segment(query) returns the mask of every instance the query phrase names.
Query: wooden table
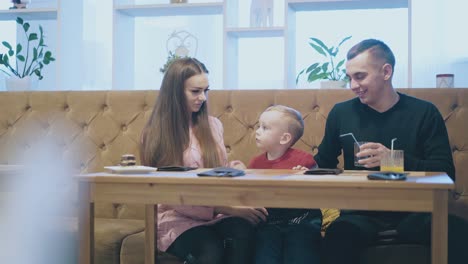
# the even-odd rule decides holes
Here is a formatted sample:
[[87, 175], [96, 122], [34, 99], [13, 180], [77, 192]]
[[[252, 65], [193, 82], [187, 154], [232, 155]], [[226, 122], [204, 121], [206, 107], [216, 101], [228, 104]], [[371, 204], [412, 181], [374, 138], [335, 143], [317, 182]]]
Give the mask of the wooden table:
[[444, 173], [432, 173], [412, 172], [406, 181], [371, 181], [366, 178], [367, 172], [347, 171], [340, 175], [310, 176], [294, 170], [246, 170], [247, 176], [232, 178], [213, 178], [196, 176], [197, 172], [207, 170], [202, 170], [187, 172], [160, 172], [136, 175], [124, 175], [105, 173], [98, 173], [79, 175], [80, 208], [79, 224], [80, 236], [80, 263], [93, 263], [94, 237], [94, 203], [99, 202], [122, 203], [137, 203], [146, 205], [146, 227], [145, 264], [151, 264], [155, 262], [154, 211], [154, 204], [200, 205], [225, 206], [233, 205], [300, 208], [329, 208], [426, 212], [432, 212], [432, 264], [447, 264], [447, 242], [448, 200], [449, 190], [454, 189], [454, 182]]

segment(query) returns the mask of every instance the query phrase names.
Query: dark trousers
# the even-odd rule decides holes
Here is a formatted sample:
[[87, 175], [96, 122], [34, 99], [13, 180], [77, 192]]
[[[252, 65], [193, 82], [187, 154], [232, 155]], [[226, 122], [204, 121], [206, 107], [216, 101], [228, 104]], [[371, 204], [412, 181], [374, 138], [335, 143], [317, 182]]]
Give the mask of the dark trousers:
[[269, 224], [261, 225], [257, 230], [256, 241], [255, 264], [315, 264], [319, 263], [321, 235], [320, 230], [320, 225], [317, 225], [309, 223], [302, 223], [300, 224]]
[[[388, 229], [389, 225], [375, 218], [368, 216], [349, 214], [343, 214], [328, 227], [323, 243], [323, 255], [326, 264], [339, 264], [343, 263], [352, 264], [358, 264], [360, 256], [366, 247], [373, 245], [376, 241], [378, 232]], [[392, 227], [396, 228], [398, 235], [398, 241], [405, 243], [420, 244], [430, 246], [431, 236], [431, 214], [427, 213], [411, 213]], [[464, 263], [468, 258], [468, 249], [466, 246], [466, 240], [468, 237], [468, 222], [454, 215], [449, 215], [448, 224], [448, 264]]]
[[248, 264], [252, 262], [254, 231], [254, 226], [244, 219], [235, 217], [230, 217], [210, 226], [200, 226], [192, 228], [182, 234], [172, 243], [167, 252], [174, 255], [190, 264]]

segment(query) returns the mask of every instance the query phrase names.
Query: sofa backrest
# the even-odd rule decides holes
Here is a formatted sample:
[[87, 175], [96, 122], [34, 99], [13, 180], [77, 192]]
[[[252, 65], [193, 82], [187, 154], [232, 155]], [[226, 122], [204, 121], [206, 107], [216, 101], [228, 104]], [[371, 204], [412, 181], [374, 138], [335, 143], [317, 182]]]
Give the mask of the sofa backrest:
[[[121, 154], [132, 153], [138, 156], [138, 146], [140, 133], [152, 110], [158, 91], [52, 91], [30, 92], [0, 92], [0, 164], [13, 164], [39, 140], [45, 138], [53, 138], [58, 151], [71, 162], [74, 172], [79, 173], [102, 171], [104, 166], [119, 164]], [[352, 92], [346, 89], [332, 90], [219, 90], [209, 91], [209, 109], [211, 114], [219, 118], [224, 126], [224, 137], [229, 160], [239, 159], [247, 163], [251, 157], [259, 153], [255, 144], [255, 132], [259, 115], [270, 105], [281, 104], [293, 107], [301, 112], [305, 121], [305, 132], [303, 137], [296, 143], [295, 147], [309, 151], [315, 154], [323, 136], [327, 115], [335, 103], [353, 98]], [[461, 200], [468, 201], [468, 132], [468, 89], [399, 89], [399, 91], [434, 103], [443, 115], [447, 126], [455, 162], [457, 179], [456, 183], [458, 193], [464, 195]]]

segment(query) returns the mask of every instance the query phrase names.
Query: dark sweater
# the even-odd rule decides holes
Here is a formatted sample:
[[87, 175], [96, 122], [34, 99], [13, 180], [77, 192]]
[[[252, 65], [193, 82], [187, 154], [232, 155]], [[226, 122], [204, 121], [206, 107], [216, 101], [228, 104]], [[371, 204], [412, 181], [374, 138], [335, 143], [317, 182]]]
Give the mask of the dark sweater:
[[[319, 153], [314, 157], [319, 167], [326, 168], [336, 168], [338, 163], [337, 157], [344, 151], [344, 169], [349, 170], [363, 170], [354, 166], [354, 153], [352, 136], [339, 137], [340, 134], [353, 133], [358, 141], [376, 142], [384, 145], [389, 149], [393, 138], [398, 138], [394, 143], [394, 149], [404, 150], [404, 170], [409, 171], [434, 171], [445, 172], [455, 181], [455, 170], [447, 132], [444, 121], [439, 111], [432, 103], [399, 93], [400, 99], [394, 106], [385, 112], [380, 113], [360, 102], [359, 97], [335, 105], [328, 115], [324, 137], [319, 147]], [[396, 224], [408, 213], [398, 212], [362, 211], [342, 210], [342, 214], [349, 213], [372, 216], [392, 225]]]
[[406, 171], [437, 171], [446, 172], [451, 178], [455, 180], [455, 171], [447, 132], [443, 118], [437, 108], [431, 103], [400, 93], [400, 99], [392, 108], [381, 114], [364, 104], [357, 98], [336, 104], [330, 112], [327, 120], [324, 137], [319, 147], [319, 151], [315, 158], [318, 165], [323, 168], [336, 168], [338, 161], [337, 157], [344, 151], [344, 168], [348, 170], [359, 169], [354, 166], [353, 140], [351, 136], [339, 137], [339, 135], [352, 132], [358, 141], [376, 142], [384, 145], [389, 149], [393, 138], [398, 138], [394, 143], [394, 149], [404, 150], [404, 167]]

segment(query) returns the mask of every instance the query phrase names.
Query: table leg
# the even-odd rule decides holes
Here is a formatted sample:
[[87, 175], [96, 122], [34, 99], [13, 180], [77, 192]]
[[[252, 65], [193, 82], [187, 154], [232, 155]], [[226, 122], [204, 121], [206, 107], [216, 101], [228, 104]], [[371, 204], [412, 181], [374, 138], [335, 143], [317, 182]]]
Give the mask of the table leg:
[[79, 203], [78, 224], [79, 246], [79, 264], [90, 264], [94, 263], [94, 204], [90, 198], [89, 183], [79, 183]]
[[431, 250], [432, 258], [432, 264], [447, 264], [448, 258], [448, 196], [449, 192], [446, 190], [434, 190], [433, 202], [432, 223], [432, 236], [431, 240], [432, 246]]
[[155, 211], [154, 209], [155, 205], [153, 204], [147, 204], [145, 207], [145, 264], [155, 264], [155, 249], [156, 251], [155, 244]]

